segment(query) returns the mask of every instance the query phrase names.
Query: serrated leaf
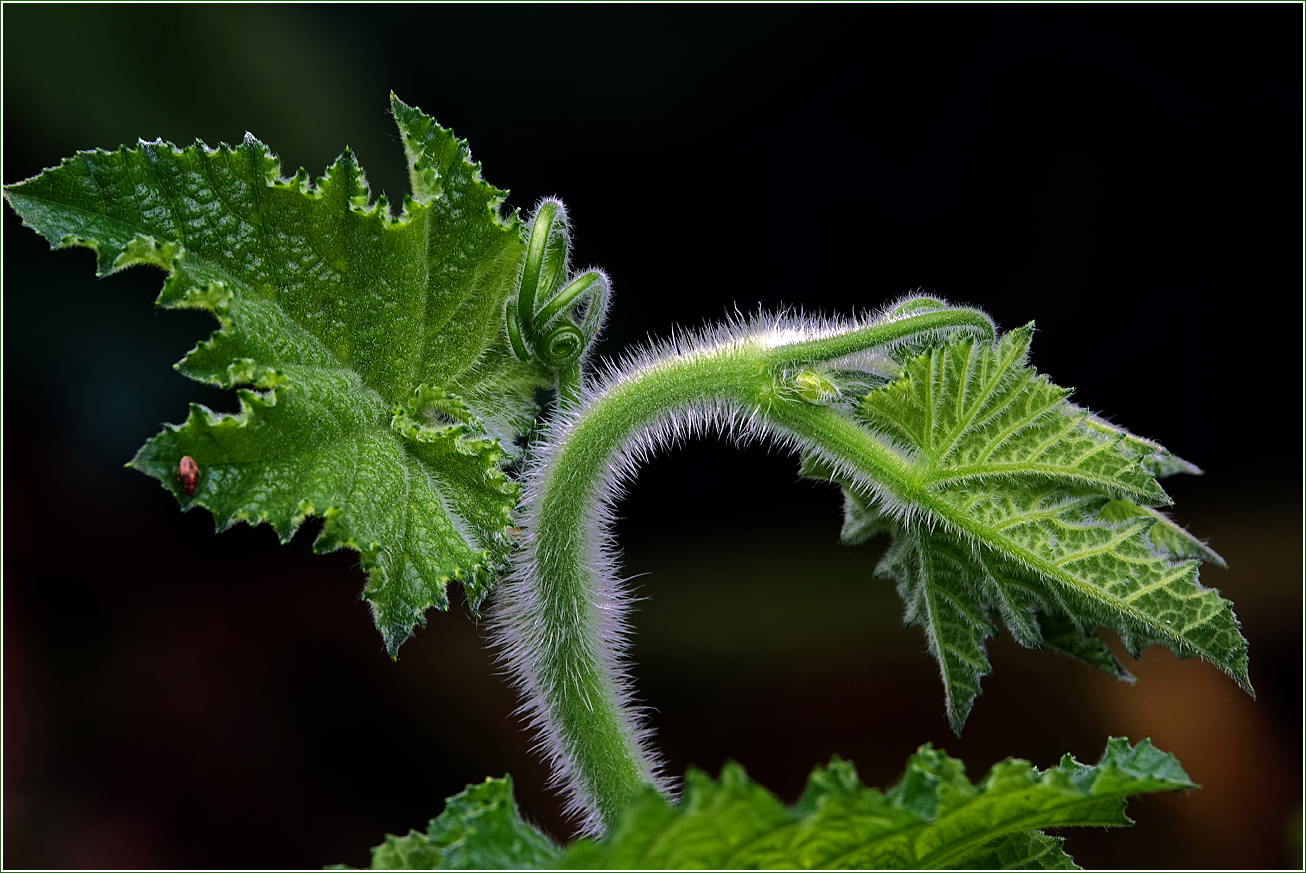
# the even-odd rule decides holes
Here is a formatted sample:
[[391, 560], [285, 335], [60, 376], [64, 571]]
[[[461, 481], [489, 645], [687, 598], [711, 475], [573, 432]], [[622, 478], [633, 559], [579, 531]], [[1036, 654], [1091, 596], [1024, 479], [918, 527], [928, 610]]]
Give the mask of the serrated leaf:
[[431, 820], [425, 832], [413, 830], [403, 837], [388, 835], [385, 842], [373, 849], [371, 869], [423, 870], [434, 869], [544, 869], [552, 866], [562, 854], [538, 829], [523, 821], [513, 798], [511, 777], [499, 779], [491, 778], [448, 799], [446, 808], [439, 817]]
[[1153, 508], [1170, 501], [1156, 480], [1158, 467], [1173, 468], [1180, 463], [1154, 442], [1138, 439], [1066, 402], [1067, 393], [1025, 365], [1033, 327], [1007, 333], [996, 345], [968, 340], [940, 346], [905, 362], [899, 379], [866, 395], [856, 412], [862, 424], [893, 441], [907, 458], [919, 490], [915, 503], [896, 502], [882, 495], [849, 493], [844, 541], [859, 541], [891, 523], [894, 541], [876, 571], [896, 581], [906, 606], [906, 622], [922, 627], [943, 674], [949, 719], [959, 732], [989, 669], [983, 642], [1001, 622], [1024, 646], [1048, 645], [1124, 679], [1131, 679], [1093, 630], [1100, 625], [1115, 631], [1133, 654], [1159, 643], [1184, 658], [1199, 656], [1219, 666], [1248, 690], [1247, 647], [1230, 604], [1198, 582], [1198, 558], [1223, 563], [1219, 556]]
[[766, 789], [750, 780], [740, 765], [728, 761], [717, 781], [695, 768], [686, 772], [684, 796], [673, 806], [661, 795], [649, 790], [626, 811], [616, 828], [599, 844], [583, 839], [570, 847], [560, 866], [579, 869], [665, 869], [687, 867], [726, 869], [748, 866], [740, 861], [751, 856], [758, 840], [785, 827], [792, 817], [781, 802]]
[[924, 628], [929, 651], [939, 664], [945, 689], [947, 713], [954, 728], [959, 730], [980, 691], [980, 679], [990, 671], [983, 640], [995, 632], [984, 603], [977, 602], [969, 583], [970, 564], [968, 550], [960, 544], [925, 532], [904, 530], [895, 534], [893, 544], [876, 569], [877, 575], [898, 579], [898, 591], [906, 606], [904, 622]]
[[1122, 522], [1136, 517], [1151, 520], [1152, 525], [1148, 530], [1148, 538], [1156, 549], [1178, 558], [1193, 558], [1214, 563], [1222, 567], [1227, 567], [1225, 560], [1202, 541], [1194, 537], [1163, 513], [1149, 507], [1138, 506], [1126, 500], [1115, 500], [1104, 505], [1097, 515], [1104, 520]]
[[1201, 475], [1203, 471], [1195, 465], [1171, 453], [1163, 446], [1153, 441], [1135, 435], [1088, 411], [1085, 415], [1085, 423], [1088, 427], [1101, 433], [1119, 437], [1121, 441], [1121, 449], [1135, 458], [1147, 469], [1159, 478], [1164, 478], [1176, 474]]
[[1100, 764], [1089, 768], [1066, 756], [1058, 767], [1040, 772], [1025, 761], [1009, 759], [994, 766], [978, 786], [967, 779], [962, 763], [927, 745], [910, 758], [903, 780], [885, 794], [863, 786], [851, 764], [838, 760], [813, 772], [801, 801], [788, 808], [750, 780], [737, 764], [727, 764], [716, 781], [697, 771], [689, 772], [683, 799], [673, 804], [651, 790], [630, 807], [616, 828], [600, 841], [581, 840], [569, 847], [558, 866], [569, 869], [935, 869], [992, 867], [999, 869], [1075, 869], [1058, 839], [1041, 833], [1040, 828], [1131, 824], [1124, 811], [1128, 795], [1195, 788], [1173, 756], [1159, 752], [1146, 739], [1133, 748], [1123, 739], [1111, 739]]
[[1067, 754], [1057, 767], [1041, 771], [1016, 758], [998, 763], [978, 785], [967, 780], [963, 763], [926, 744], [910, 757], [903, 778], [886, 793], [863, 786], [852, 764], [836, 757], [828, 766], [815, 768], [799, 801], [790, 808], [749, 778], [740, 765], [728, 762], [717, 780], [691, 768], [682, 798], [674, 802], [651, 788], [635, 797], [611, 831], [600, 840], [580, 839], [562, 851], [521, 818], [512, 798], [510, 778], [489, 779], [448, 800], [446, 810], [423, 831], [389, 837], [373, 850], [371, 869], [948, 869], [1077, 869], [1056, 838], [1040, 832], [1042, 828], [1132, 824], [1125, 814], [1125, 799], [1135, 794], [1196, 788], [1175, 758], [1144, 740], [1132, 748], [1125, 739], [1112, 738], [1099, 764], [1085, 767]]
[[1135, 677], [1125, 669], [1110, 649], [1094, 629], [1081, 627], [1064, 614], [1038, 613], [1037, 620], [1044, 646], [1081, 661], [1131, 685], [1136, 681]]
[[[348, 149], [314, 185], [303, 171], [284, 179], [276, 157], [251, 135], [238, 146], [178, 148], [158, 141], [117, 150], [84, 152], [4, 192], [14, 209], [55, 247], [82, 246], [95, 249], [101, 276], [139, 263], [168, 271], [159, 306], [209, 310], [221, 327], [177, 366], [195, 380], [239, 389], [240, 411], [229, 415], [194, 406], [185, 424], [167, 427], [141, 449], [131, 465], [160, 480], [186, 508], [207, 507], [221, 529], [240, 521], [271, 524], [284, 542], [312, 515], [326, 520], [315, 549], [356, 548], [370, 580], [364, 593], [392, 655], [431, 606], [446, 608], [448, 581], [461, 580], [473, 610], [484, 598], [511, 545], [507, 532], [517, 490], [501, 471], [514, 439], [534, 418], [534, 391], [550, 377], [511, 356], [502, 317], [522, 256], [519, 221], [499, 214], [504, 193], [483, 182], [464, 142], [392, 96], [415, 187], [398, 219], [391, 216], [383, 198], [373, 204], [360, 166]], [[200, 471], [192, 496], [177, 480], [181, 457], [193, 457]]]
[[1081, 869], [1062, 848], [1066, 838], [1046, 835], [1039, 831], [1027, 831], [1000, 837], [974, 853], [967, 861], [968, 869], [997, 870], [1068, 870]]

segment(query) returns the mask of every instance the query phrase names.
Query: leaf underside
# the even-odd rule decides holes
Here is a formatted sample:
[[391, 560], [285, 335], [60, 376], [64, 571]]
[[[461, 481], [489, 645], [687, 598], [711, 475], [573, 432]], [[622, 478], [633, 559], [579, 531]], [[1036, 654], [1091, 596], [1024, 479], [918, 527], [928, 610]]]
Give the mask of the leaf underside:
[[1124, 806], [1129, 795], [1196, 788], [1173, 756], [1159, 751], [1147, 739], [1132, 748], [1126, 740], [1113, 738], [1098, 765], [1086, 766], [1066, 755], [1057, 767], [1042, 771], [1013, 758], [995, 765], [977, 785], [967, 780], [962, 763], [927, 745], [912, 756], [901, 782], [885, 793], [862, 785], [852, 764], [838, 759], [812, 773], [802, 798], [790, 808], [749, 778], [738, 764], [728, 763], [717, 780], [691, 768], [681, 800], [672, 803], [651, 788], [632, 803], [610, 833], [599, 841], [582, 839], [561, 850], [521, 819], [512, 801], [510, 780], [492, 779], [453, 798], [426, 831], [390, 838], [373, 850], [372, 869], [765, 869], [1077, 869], [1058, 838], [1041, 833], [1044, 828], [1129, 825]]
[[[980, 679], [990, 671], [984, 643], [1000, 622], [1023, 646], [1053, 648], [1128, 681], [1133, 680], [1095, 631], [1100, 625], [1114, 631], [1134, 657], [1150, 645], [1163, 645], [1182, 658], [1198, 656], [1220, 667], [1248, 690], [1247, 645], [1230, 604], [1197, 580], [1201, 559], [1224, 565], [1221, 558], [1155, 508], [1170, 502], [1155, 477], [1174, 472], [1201, 472], [1157, 445], [1125, 432], [1066, 402], [1067, 392], [1026, 366], [1032, 325], [988, 343], [969, 340], [943, 345], [905, 361], [900, 378], [864, 396], [855, 413], [861, 423], [896, 446], [908, 460], [925, 496], [912, 503], [846, 489], [844, 542], [858, 543], [887, 530], [893, 539], [875, 572], [896, 581], [905, 605], [905, 622], [922, 628], [943, 676], [949, 722], [959, 732], [980, 690]], [[828, 472], [811, 462], [806, 474], [828, 478]]]
[[[285, 542], [309, 516], [324, 519], [315, 550], [356, 549], [370, 578], [364, 593], [392, 655], [431, 606], [446, 608], [448, 581], [460, 580], [473, 610], [482, 601], [511, 546], [508, 531], [517, 488], [501, 471], [514, 439], [534, 416], [534, 390], [548, 380], [510, 355], [501, 317], [521, 259], [519, 220], [499, 214], [504, 193], [483, 182], [465, 144], [420, 112], [391, 97], [408, 160], [413, 191], [394, 218], [383, 197], [373, 203], [361, 169], [348, 149], [315, 184], [303, 172], [283, 179], [277, 159], [251, 135], [237, 146], [179, 148], [157, 141], [109, 152], [84, 152], [4, 192], [14, 209], [55, 247], [81, 246], [95, 249], [100, 276], [140, 263], [167, 270], [160, 307], [205, 309], [217, 318], [220, 328], [176, 365], [179, 372], [199, 381], [237, 390], [239, 411], [223, 414], [195, 404], [184, 424], [170, 425], [143, 447], [129, 465], [158, 479], [186, 508], [206, 507], [222, 530], [238, 522], [269, 523]], [[190, 495], [177, 478], [182, 456], [194, 458], [200, 473]]]

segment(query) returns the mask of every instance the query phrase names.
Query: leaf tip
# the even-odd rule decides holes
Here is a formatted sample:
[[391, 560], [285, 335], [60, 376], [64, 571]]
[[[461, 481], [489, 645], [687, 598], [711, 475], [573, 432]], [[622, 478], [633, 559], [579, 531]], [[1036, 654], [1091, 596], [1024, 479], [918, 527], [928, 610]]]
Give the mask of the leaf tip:
[[954, 735], [960, 737], [965, 723], [973, 707], [976, 695], [973, 695], [958, 704], [949, 693], [946, 703], [947, 716]]
[[1246, 659], [1244, 656], [1241, 672], [1229, 674], [1234, 680], [1254, 701], [1257, 697], [1256, 692], [1250, 681], [1246, 663]]

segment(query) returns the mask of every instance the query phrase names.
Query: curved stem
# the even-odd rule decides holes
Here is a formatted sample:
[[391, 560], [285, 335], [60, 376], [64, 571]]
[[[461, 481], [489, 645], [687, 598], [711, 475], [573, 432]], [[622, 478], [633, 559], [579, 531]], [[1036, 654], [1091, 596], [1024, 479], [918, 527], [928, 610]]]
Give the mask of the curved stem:
[[948, 307], [878, 323], [873, 323], [850, 331], [812, 340], [784, 345], [771, 350], [770, 359], [777, 366], [792, 366], [825, 361], [833, 361], [871, 348], [936, 334], [942, 335], [962, 331], [988, 339], [993, 339], [995, 335], [993, 321], [978, 309]]
[[579, 276], [561, 290], [547, 303], [540, 309], [536, 316], [536, 322], [541, 330], [546, 332], [552, 325], [553, 321], [557, 318], [570, 306], [574, 304], [597, 282], [602, 280], [601, 274], [596, 271], [589, 271]]
[[562, 206], [559, 201], [547, 199], [540, 203], [531, 221], [531, 228], [518, 290], [518, 304], [519, 312], [529, 328], [526, 332], [533, 343], [534, 317], [537, 292], [551, 290], [550, 286], [557, 280], [560, 271], [556, 252], [550, 257], [550, 248], [562, 247], [565, 254], [565, 211], [556, 231], [555, 220]]
[[549, 429], [543, 462], [528, 479], [523, 534], [524, 558], [515, 577], [499, 590], [501, 601], [494, 617], [497, 641], [527, 700], [526, 707], [571, 801], [571, 811], [584, 815], [584, 832], [601, 833], [642, 786], [660, 783], [653, 757], [643, 744], [637, 716], [632, 710], [622, 662], [624, 597], [612, 568], [611, 547], [603, 523], [623, 469], [632, 465], [631, 448], [667, 412], [756, 386], [765, 371], [760, 355], [755, 350], [703, 360], [668, 362], [645, 370], [577, 408], [564, 427]]
[[792, 368], [845, 358], [869, 347], [959, 330], [992, 334], [992, 323], [974, 311], [949, 309], [842, 327], [779, 324], [687, 344], [673, 354], [645, 359], [611, 378], [604, 387], [560, 408], [560, 418], [547, 426], [526, 483], [521, 562], [513, 578], [501, 588], [494, 623], [497, 644], [526, 699], [525, 707], [570, 801], [569, 811], [584, 814], [583, 832], [599, 834], [646, 784], [667, 788], [634, 708], [624, 662], [626, 593], [618, 580], [611, 528], [612, 506], [641, 459], [683, 436], [712, 428], [745, 436], [769, 436], [795, 448], [819, 454], [838, 467], [905, 497], [911, 489], [907, 463], [840, 411], [811, 400], [795, 380]]
[[557, 390], [559, 403], [575, 406], [580, 403], [581, 377], [581, 365], [579, 359], [559, 369], [557, 377]]

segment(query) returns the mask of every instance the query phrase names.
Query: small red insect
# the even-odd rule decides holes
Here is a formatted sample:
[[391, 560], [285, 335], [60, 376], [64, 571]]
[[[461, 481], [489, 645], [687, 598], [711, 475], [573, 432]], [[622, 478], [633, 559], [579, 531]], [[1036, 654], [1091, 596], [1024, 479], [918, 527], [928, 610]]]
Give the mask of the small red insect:
[[189, 456], [183, 456], [180, 461], [177, 473], [177, 478], [187, 495], [193, 495], [197, 487], [199, 476], [199, 467], [193, 458]]

